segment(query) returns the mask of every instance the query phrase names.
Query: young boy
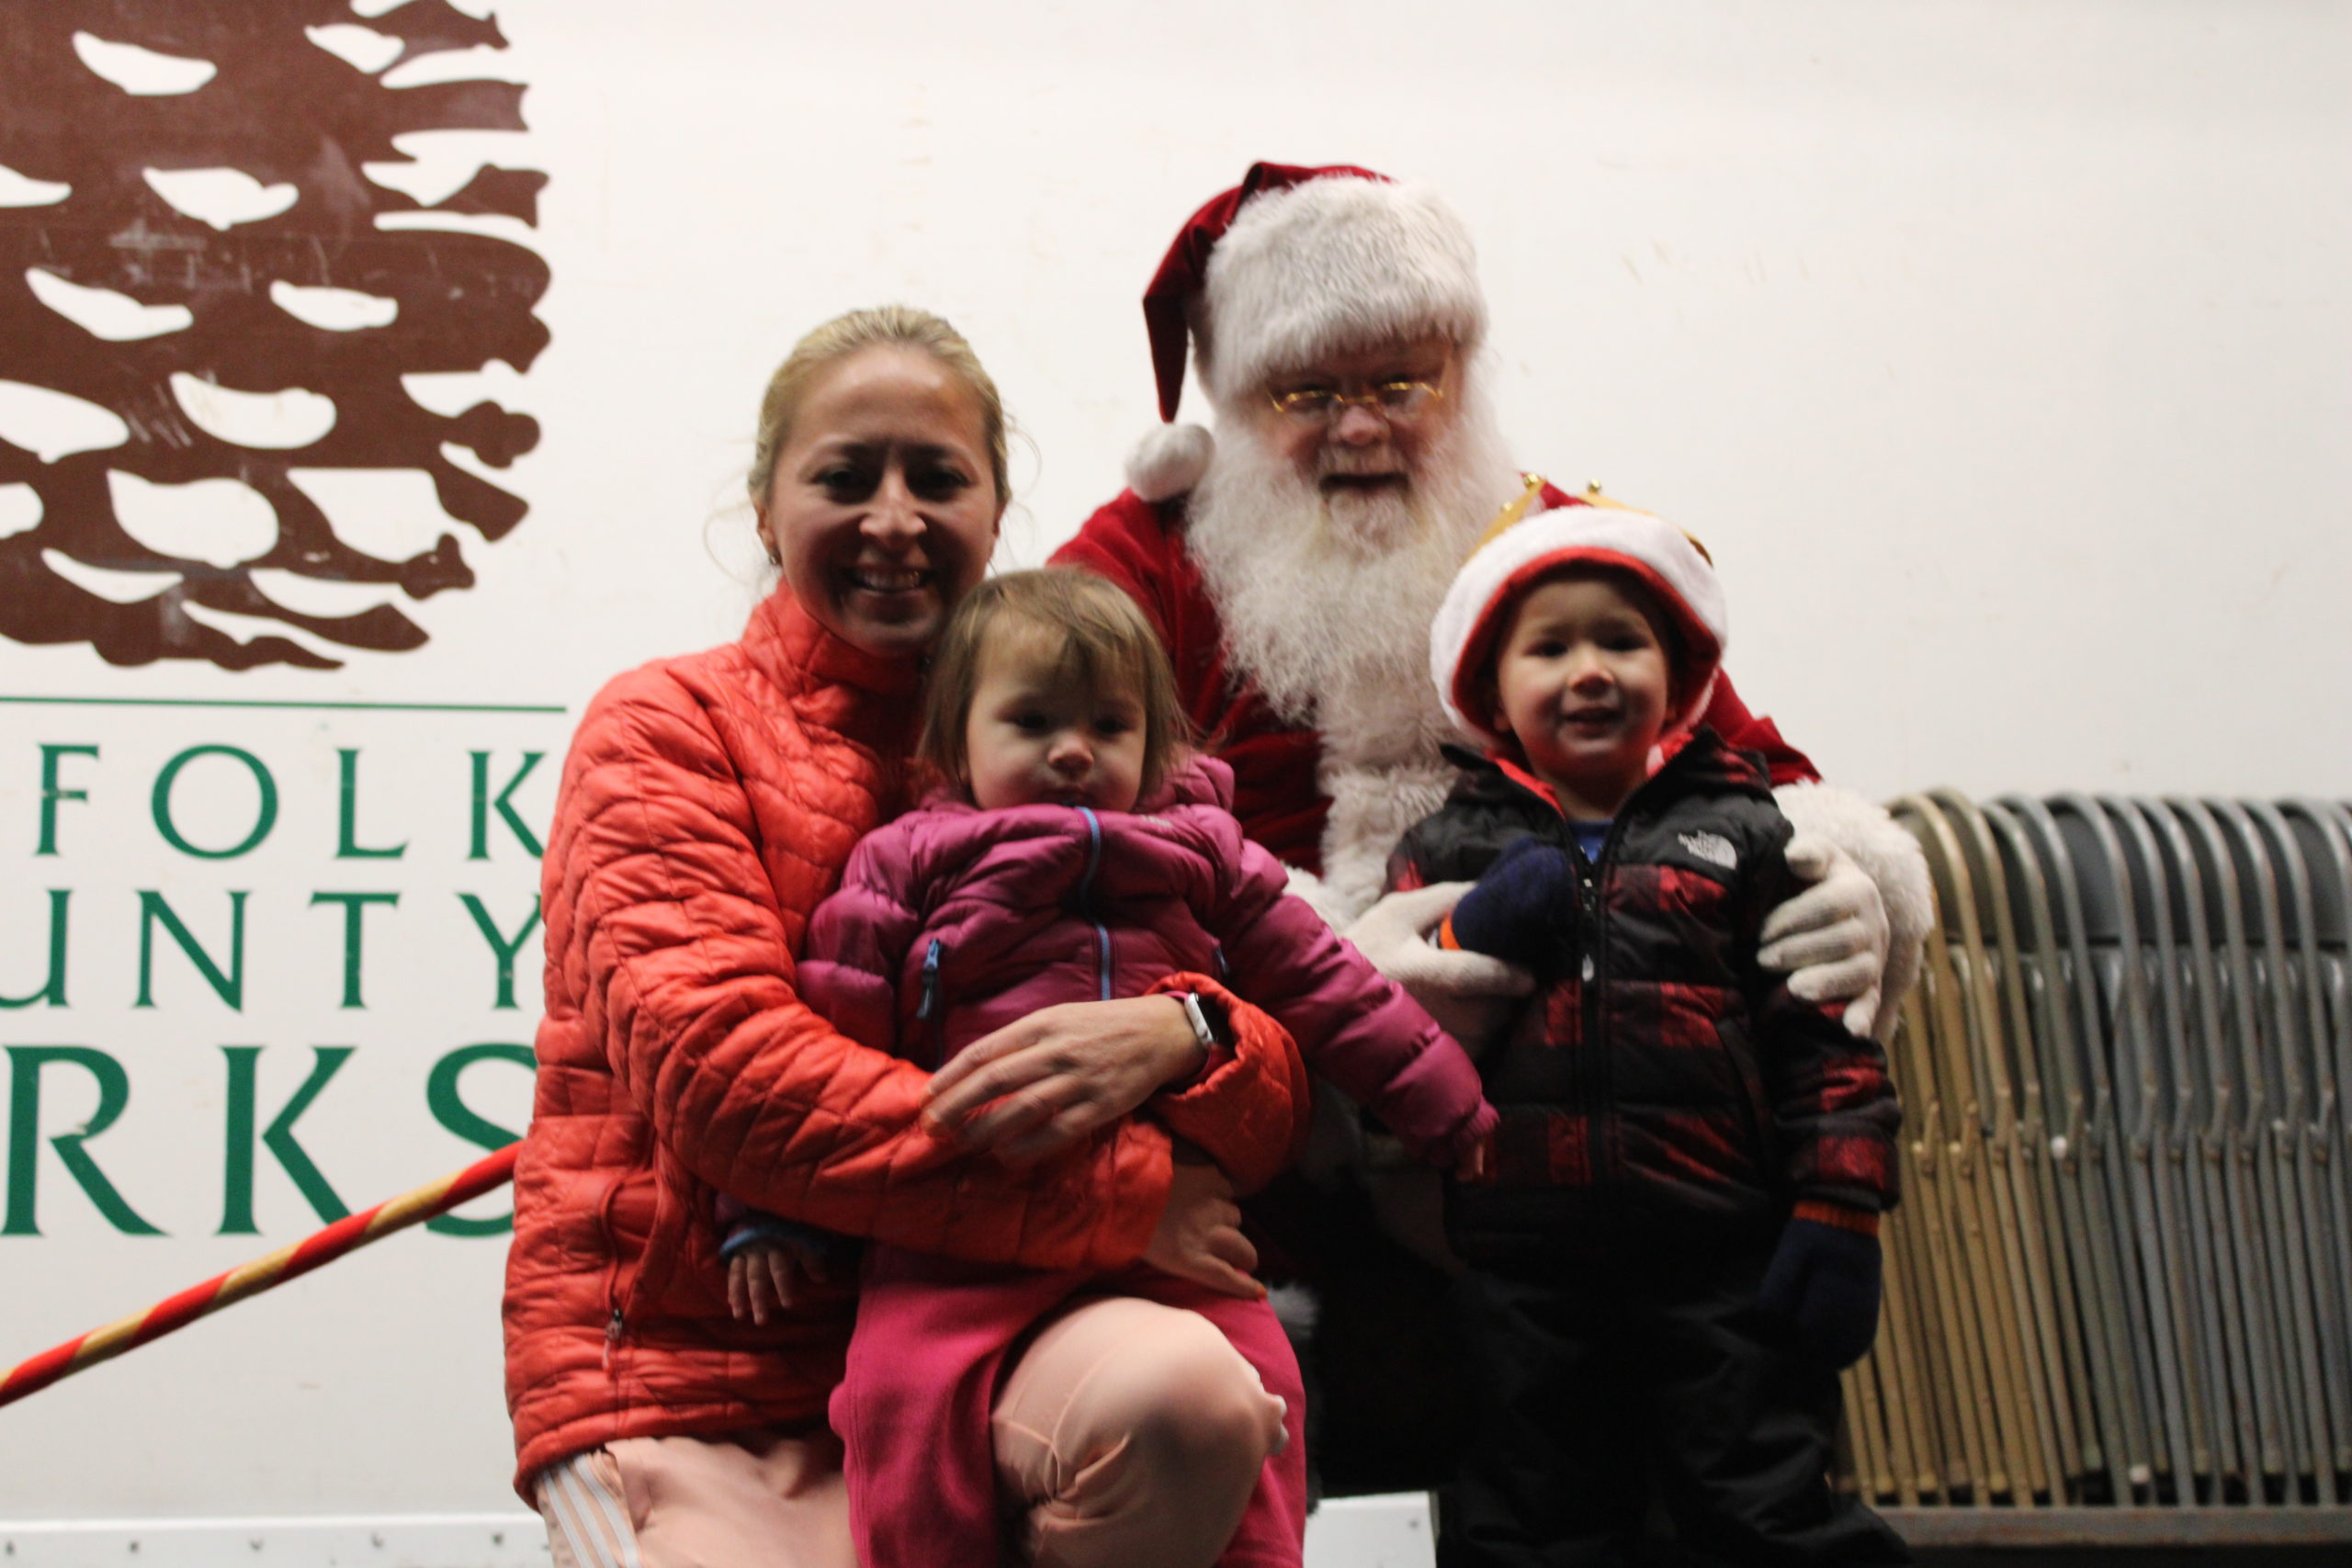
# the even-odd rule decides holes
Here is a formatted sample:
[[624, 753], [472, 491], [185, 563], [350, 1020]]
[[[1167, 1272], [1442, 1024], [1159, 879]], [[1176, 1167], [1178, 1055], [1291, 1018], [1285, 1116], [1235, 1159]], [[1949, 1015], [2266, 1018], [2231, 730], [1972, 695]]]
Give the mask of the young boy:
[[1878, 1213], [1894, 1201], [1897, 1107], [1882, 1052], [1756, 964], [1760, 920], [1797, 886], [1782, 854], [1792, 829], [1775, 807], [1763, 766], [1696, 725], [1724, 650], [1725, 619], [1721, 585], [1694, 543], [1656, 518], [1618, 508], [1570, 507], [1537, 513], [1498, 534], [1464, 566], [1433, 625], [1432, 671], [1451, 716], [1487, 742], [1442, 808], [1407, 834], [1390, 866], [1394, 887], [1476, 879], [1438, 940], [1510, 960], [1537, 976], [1537, 993], [1483, 1055], [1485, 1089], [1502, 1114], [1481, 1179], [1448, 1188], [1447, 1236], [1470, 1269], [1458, 1286], [1480, 1427], [1456, 1481], [1441, 1494], [1439, 1560], [1442, 1566], [1638, 1561], [1654, 1490], [1689, 1561], [1710, 1563], [1891, 1563], [1910, 1560], [1899, 1537], [1825, 1480], [1840, 1393], [1835, 1373], [1869, 1348], [1879, 1305]]

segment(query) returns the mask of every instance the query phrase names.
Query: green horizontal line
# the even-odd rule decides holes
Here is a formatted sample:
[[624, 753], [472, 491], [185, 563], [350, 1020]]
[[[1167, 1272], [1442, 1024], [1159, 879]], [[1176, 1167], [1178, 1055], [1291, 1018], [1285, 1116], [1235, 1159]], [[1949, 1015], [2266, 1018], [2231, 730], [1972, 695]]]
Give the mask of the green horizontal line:
[[560, 705], [524, 705], [328, 701], [44, 696], [0, 694], [0, 704], [58, 705], [91, 705], [312, 710], [349, 710], [455, 713], [565, 714], [568, 710]]

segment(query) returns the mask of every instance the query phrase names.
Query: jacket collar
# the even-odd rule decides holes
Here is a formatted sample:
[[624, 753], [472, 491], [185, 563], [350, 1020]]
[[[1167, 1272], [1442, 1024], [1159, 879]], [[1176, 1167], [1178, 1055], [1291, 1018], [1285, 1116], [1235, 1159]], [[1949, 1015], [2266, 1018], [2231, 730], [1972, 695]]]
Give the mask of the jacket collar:
[[[1179, 806], [1209, 806], [1231, 811], [1234, 793], [1233, 774], [1228, 763], [1203, 753], [1193, 753], [1182, 758], [1163, 778], [1158, 789], [1136, 804], [1136, 814], [1153, 814]], [[977, 813], [978, 809], [958, 785], [942, 784], [933, 789], [921, 802], [924, 810], [951, 813]]]
[[742, 643], [748, 660], [781, 694], [801, 722], [831, 731], [896, 759], [906, 756], [919, 724], [917, 695], [922, 675], [921, 660], [886, 658], [860, 649], [820, 623], [780, 584], [752, 612]]
[[[1734, 750], [1706, 725], [1679, 738], [1679, 743], [1627, 802], [1629, 807], [1636, 799], [1647, 804], [1702, 788], [1735, 790], [1770, 798], [1770, 773], [1753, 754]], [[1481, 799], [1511, 799], [1524, 806], [1539, 806], [1545, 816], [1556, 818], [1562, 815], [1553, 792], [1527, 769], [1515, 749], [1481, 754], [1448, 742], [1442, 750], [1468, 773], [1464, 783]]]

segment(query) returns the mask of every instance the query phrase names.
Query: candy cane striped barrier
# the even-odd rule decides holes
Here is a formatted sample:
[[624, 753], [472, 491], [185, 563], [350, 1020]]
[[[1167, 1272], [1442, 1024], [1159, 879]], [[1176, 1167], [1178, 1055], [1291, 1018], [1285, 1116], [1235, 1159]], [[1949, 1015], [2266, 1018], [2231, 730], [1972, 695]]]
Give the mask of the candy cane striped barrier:
[[19, 1363], [0, 1381], [0, 1406], [5, 1406], [85, 1369], [173, 1332], [220, 1308], [262, 1292], [341, 1258], [384, 1236], [440, 1214], [511, 1180], [519, 1145], [511, 1145], [458, 1172], [336, 1222], [303, 1240], [176, 1293], [139, 1313], [79, 1336]]

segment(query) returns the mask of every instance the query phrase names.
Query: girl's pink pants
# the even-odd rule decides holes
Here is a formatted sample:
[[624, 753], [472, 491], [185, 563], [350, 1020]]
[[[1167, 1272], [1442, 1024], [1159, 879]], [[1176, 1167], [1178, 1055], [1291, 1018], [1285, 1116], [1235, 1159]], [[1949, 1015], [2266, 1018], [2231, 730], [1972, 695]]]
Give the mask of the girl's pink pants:
[[965, 1265], [877, 1247], [870, 1258], [846, 1379], [832, 1399], [834, 1434], [819, 1428], [620, 1440], [542, 1471], [537, 1495], [559, 1568], [995, 1568], [1005, 1542], [1018, 1561], [1051, 1568], [1298, 1568], [1306, 1512], [1302, 1390], [1295, 1358], [1271, 1309], [1139, 1267], [1110, 1276], [1059, 1276]]

